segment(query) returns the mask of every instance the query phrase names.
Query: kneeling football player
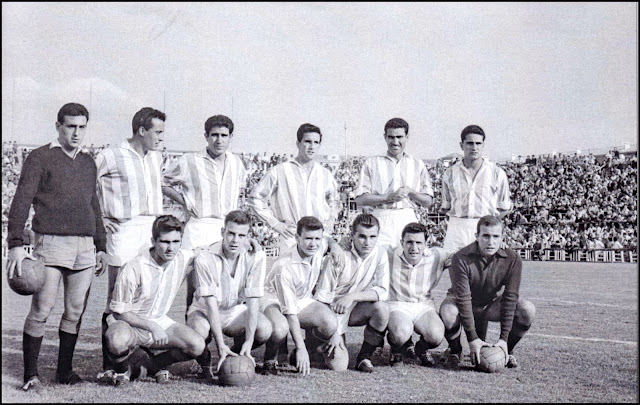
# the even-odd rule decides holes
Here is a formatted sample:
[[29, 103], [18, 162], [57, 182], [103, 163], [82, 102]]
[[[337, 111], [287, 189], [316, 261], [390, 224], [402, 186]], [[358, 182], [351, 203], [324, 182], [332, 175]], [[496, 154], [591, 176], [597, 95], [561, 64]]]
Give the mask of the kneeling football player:
[[273, 333], [266, 345], [264, 357], [263, 374], [277, 374], [276, 361], [279, 346], [290, 332], [296, 348], [289, 358], [289, 363], [295, 366], [298, 372], [308, 376], [310, 369], [310, 359], [301, 329], [305, 329], [306, 338], [310, 339], [312, 335], [325, 342], [334, 334], [337, 324], [335, 315], [328, 307], [312, 298], [324, 256], [330, 250], [332, 259], [340, 262], [341, 250], [336, 243], [323, 236], [323, 224], [316, 218], [309, 215], [298, 220], [295, 238], [297, 243], [275, 261], [271, 270], [267, 276], [265, 284], [267, 291], [260, 304], [261, 310], [272, 323]]
[[432, 366], [436, 363], [428, 350], [439, 346], [444, 338], [444, 326], [436, 310], [432, 292], [440, 279], [447, 263], [454, 251], [435, 247], [427, 249], [427, 228], [422, 224], [414, 222], [406, 225], [402, 231], [401, 246], [389, 251], [390, 269], [389, 312], [390, 310], [387, 339], [391, 346], [390, 366], [396, 366], [403, 363], [403, 357], [414, 357], [406, 349], [410, 344], [414, 330], [420, 337], [415, 346], [415, 354], [424, 366]]
[[372, 372], [374, 368], [370, 359], [377, 347], [382, 347], [384, 343], [384, 335], [389, 317], [389, 308], [385, 302], [389, 291], [389, 264], [387, 251], [376, 244], [379, 231], [379, 222], [376, 217], [370, 214], [359, 214], [352, 223], [352, 249], [345, 253], [345, 265], [335, 267], [330, 261], [326, 261], [321, 273], [315, 295], [315, 299], [328, 305], [335, 312], [338, 322], [337, 330], [325, 346], [330, 357], [337, 346], [346, 350], [343, 336], [348, 326], [366, 326], [364, 332], [364, 340], [356, 362], [356, 369], [365, 372]]
[[479, 219], [477, 226], [476, 241], [461, 249], [453, 255], [450, 269], [451, 287], [440, 307], [440, 315], [445, 327], [445, 336], [450, 346], [445, 353], [445, 361], [452, 367], [458, 367], [462, 350], [460, 341], [461, 325], [464, 329], [469, 343], [472, 365], [478, 364], [481, 346], [492, 346], [485, 341], [489, 321], [500, 322], [500, 334], [498, 342], [493, 345], [501, 348], [507, 357], [507, 367], [512, 368], [517, 367], [516, 359], [512, 354], [515, 346], [527, 332], [532, 324], [535, 316], [535, 306], [530, 302], [519, 297], [519, 293], [522, 268], [522, 261], [518, 254], [509, 248], [501, 248], [503, 229], [503, 223], [497, 217], [489, 215]]
[[[253, 252], [247, 249], [251, 220], [250, 216], [243, 211], [235, 210], [226, 215], [222, 232], [222, 240], [212, 244], [197, 254], [194, 260], [194, 299], [187, 311], [187, 325], [195, 330], [209, 344], [213, 335], [219, 354], [218, 368], [228, 355], [245, 355], [255, 362], [251, 354], [252, 349], [265, 343], [271, 335], [272, 330], [270, 321], [259, 311], [259, 300], [264, 294], [266, 256], [255, 241], [251, 241]], [[202, 368], [202, 377], [211, 378], [213, 374], [210, 351], [206, 346], [203, 353], [196, 359]], [[222, 333], [235, 339], [234, 348], [229, 348], [224, 342]]]
[[149, 351], [151, 359], [150, 374], [154, 375], [157, 383], [168, 383], [170, 375], [167, 367], [171, 364], [196, 358], [203, 352], [205, 345], [204, 339], [188, 326], [177, 323], [167, 316], [182, 283], [192, 269], [194, 251], [180, 248], [183, 229], [183, 223], [170, 214], [157, 217], [152, 226], [152, 247], [125, 264], [119, 272], [116, 279], [110, 306], [112, 313], [106, 319], [108, 326], [104, 336], [109, 358], [113, 361], [115, 373], [109, 375], [111, 382], [116, 386], [128, 383], [132, 374], [132, 368], [128, 360], [139, 347], [164, 351], [154, 355]]

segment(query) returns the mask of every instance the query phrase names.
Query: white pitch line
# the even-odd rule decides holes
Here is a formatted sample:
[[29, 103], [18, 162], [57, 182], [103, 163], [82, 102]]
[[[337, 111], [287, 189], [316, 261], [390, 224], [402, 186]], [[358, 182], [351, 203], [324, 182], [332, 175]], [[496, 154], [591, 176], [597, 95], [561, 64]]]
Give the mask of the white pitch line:
[[585, 338], [570, 336], [554, 335], [550, 335], [535, 333], [528, 333], [527, 336], [537, 336], [549, 338], [565, 339], [570, 340], [576, 340], [594, 342], [602, 342], [623, 344], [632, 345], [636, 345], [639, 343], [636, 341], [627, 341], [606, 339], [596, 338]]
[[590, 306], [605, 307], [618, 308], [628, 310], [637, 310], [637, 307], [630, 307], [613, 304], [609, 304], [592, 302], [579, 302], [563, 300], [552, 299], [534, 298], [530, 298], [531, 301], [543, 301], [555, 303], [567, 304], [581, 306]]

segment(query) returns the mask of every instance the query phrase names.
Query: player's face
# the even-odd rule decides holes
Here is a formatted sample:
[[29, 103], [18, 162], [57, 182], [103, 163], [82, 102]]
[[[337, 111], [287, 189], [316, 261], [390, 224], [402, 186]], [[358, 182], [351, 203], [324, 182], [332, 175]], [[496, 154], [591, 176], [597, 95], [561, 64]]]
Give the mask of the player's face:
[[79, 148], [85, 136], [87, 123], [87, 117], [80, 115], [82, 116], [64, 116], [63, 122], [61, 123], [56, 122], [56, 129], [58, 133], [58, 140], [61, 145], [66, 151], [71, 152]]
[[304, 258], [312, 256], [317, 252], [321, 245], [323, 237], [323, 233], [322, 229], [316, 230], [309, 230], [303, 229], [301, 235], [296, 234], [296, 239], [298, 246], [298, 251], [301, 257]]
[[357, 225], [353, 232], [352, 237], [353, 242], [355, 250], [361, 257], [365, 257], [367, 255], [372, 251], [376, 244], [378, 238], [379, 230], [378, 226], [366, 227], [362, 225]]
[[143, 148], [148, 151], [151, 150], [153, 151], [162, 150], [162, 146], [164, 137], [165, 123], [161, 120], [157, 118], [152, 118], [152, 124], [151, 128], [147, 130], [142, 127], [143, 135]]
[[459, 143], [463, 151], [464, 157], [466, 159], [476, 160], [481, 158], [484, 145], [483, 136], [479, 134], [466, 134], [464, 142]]
[[233, 135], [229, 133], [229, 128], [222, 126], [215, 126], [210, 129], [209, 133], [205, 134], [205, 137], [207, 141], [207, 147], [210, 152], [215, 156], [223, 154], [227, 151], [230, 142]]
[[417, 233], [406, 233], [401, 242], [405, 259], [412, 265], [415, 265], [419, 263], [423, 255], [424, 251], [426, 247], [426, 242], [425, 235], [422, 231]]
[[222, 228], [223, 245], [223, 249], [233, 257], [237, 256], [240, 252], [241, 249], [245, 244], [249, 235], [250, 224], [238, 224], [234, 222], [228, 222], [225, 227]]
[[304, 133], [301, 141], [297, 142], [298, 152], [298, 158], [304, 162], [314, 160], [317, 154], [321, 143], [320, 138], [321, 140], [320, 134], [315, 132], [308, 132]]
[[480, 252], [486, 257], [494, 255], [500, 247], [502, 242], [502, 233], [503, 229], [502, 225], [494, 225], [490, 226], [484, 225], [480, 227], [480, 233], [475, 236], [477, 240]]
[[395, 157], [402, 155], [405, 148], [408, 136], [405, 132], [405, 128], [388, 128], [385, 132], [384, 138], [387, 144], [388, 150], [388, 154]]
[[172, 231], [160, 234], [157, 239], [152, 239], [152, 244], [158, 260], [159, 258], [158, 264], [163, 264], [173, 259], [178, 252], [181, 245], [181, 239], [182, 237], [179, 231], [174, 230]]

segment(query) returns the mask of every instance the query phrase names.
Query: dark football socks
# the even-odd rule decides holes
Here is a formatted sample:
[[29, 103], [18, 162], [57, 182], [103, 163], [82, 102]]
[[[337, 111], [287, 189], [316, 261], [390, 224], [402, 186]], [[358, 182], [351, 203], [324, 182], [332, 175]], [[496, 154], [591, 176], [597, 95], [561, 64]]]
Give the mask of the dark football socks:
[[458, 327], [455, 331], [445, 331], [445, 337], [449, 345], [450, 352], [455, 354], [462, 352], [462, 347], [460, 341], [460, 336], [462, 328]]
[[59, 337], [60, 341], [59, 346], [59, 351], [57, 369], [57, 374], [64, 376], [69, 374], [72, 370], [72, 362], [75, 348], [78, 336], [77, 334], [72, 334], [59, 330]]
[[34, 337], [23, 332], [23, 351], [24, 373], [24, 382], [26, 382], [32, 377], [38, 375], [38, 359], [43, 337]]
[[384, 345], [384, 340], [385, 332], [379, 332], [369, 325], [366, 325], [364, 332], [364, 338], [362, 346], [360, 351], [357, 357], [357, 364], [365, 358], [369, 359], [372, 355], [376, 348]]
[[211, 335], [209, 335], [209, 336], [205, 341], [205, 348], [202, 354], [199, 355], [196, 359], [197, 362], [202, 368], [211, 366], [211, 352], [209, 348], [209, 345], [212, 340]]
[[171, 349], [166, 351], [152, 357], [152, 370], [149, 370], [154, 374], [161, 370], [166, 369], [170, 365], [174, 363], [183, 361], [192, 360], [194, 357], [188, 355], [178, 349]]
[[527, 332], [532, 325], [523, 325], [514, 321], [510, 332], [508, 336], [507, 343], [508, 351], [510, 355], [516, 345], [520, 340]]

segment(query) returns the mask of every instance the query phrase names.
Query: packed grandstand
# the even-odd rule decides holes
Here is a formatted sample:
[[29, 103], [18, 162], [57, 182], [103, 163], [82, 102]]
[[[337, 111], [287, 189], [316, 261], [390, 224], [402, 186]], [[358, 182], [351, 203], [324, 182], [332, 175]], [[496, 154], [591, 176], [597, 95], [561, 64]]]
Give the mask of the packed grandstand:
[[[505, 242], [526, 260], [619, 261], [637, 261], [637, 151], [621, 153], [615, 148], [604, 154], [560, 154], [520, 157], [498, 164], [507, 172], [514, 209], [506, 218]], [[365, 156], [350, 156], [345, 159], [329, 159], [323, 163], [334, 175], [339, 184], [343, 208], [332, 232], [336, 239], [349, 234], [349, 225], [359, 210], [353, 198], [360, 169]], [[20, 145], [15, 142], [3, 142], [2, 155], [2, 222], [3, 258], [5, 256], [9, 208], [19, 180], [22, 163], [33, 147]], [[447, 167], [455, 162], [455, 157], [426, 162], [431, 178], [435, 196], [434, 203], [429, 209], [419, 208], [419, 218], [431, 230], [428, 242], [431, 246], [442, 246], [447, 224], [447, 217], [439, 212], [442, 174]], [[246, 209], [245, 200], [247, 194], [270, 168], [294, 156], [285, 154], [265, 153], [239, 153], [249, 173], [244, 194], [240, 198], [240, 207]], [[256, 220], [253, 227], [253, 235], [266, 249], [268, 254], [277, 255], [278, 233]], [[180, 206], [165, 198], [165, 211], [184, 219]], [[174, 152], [164, 149], [165, 167], [170, 167], [183, 152]], [[84, 151], [94, 155], [108, 145], [82, 147]], [[25, 244], [30, 245], [33, 235], [28, 221], [24, 234]]]

